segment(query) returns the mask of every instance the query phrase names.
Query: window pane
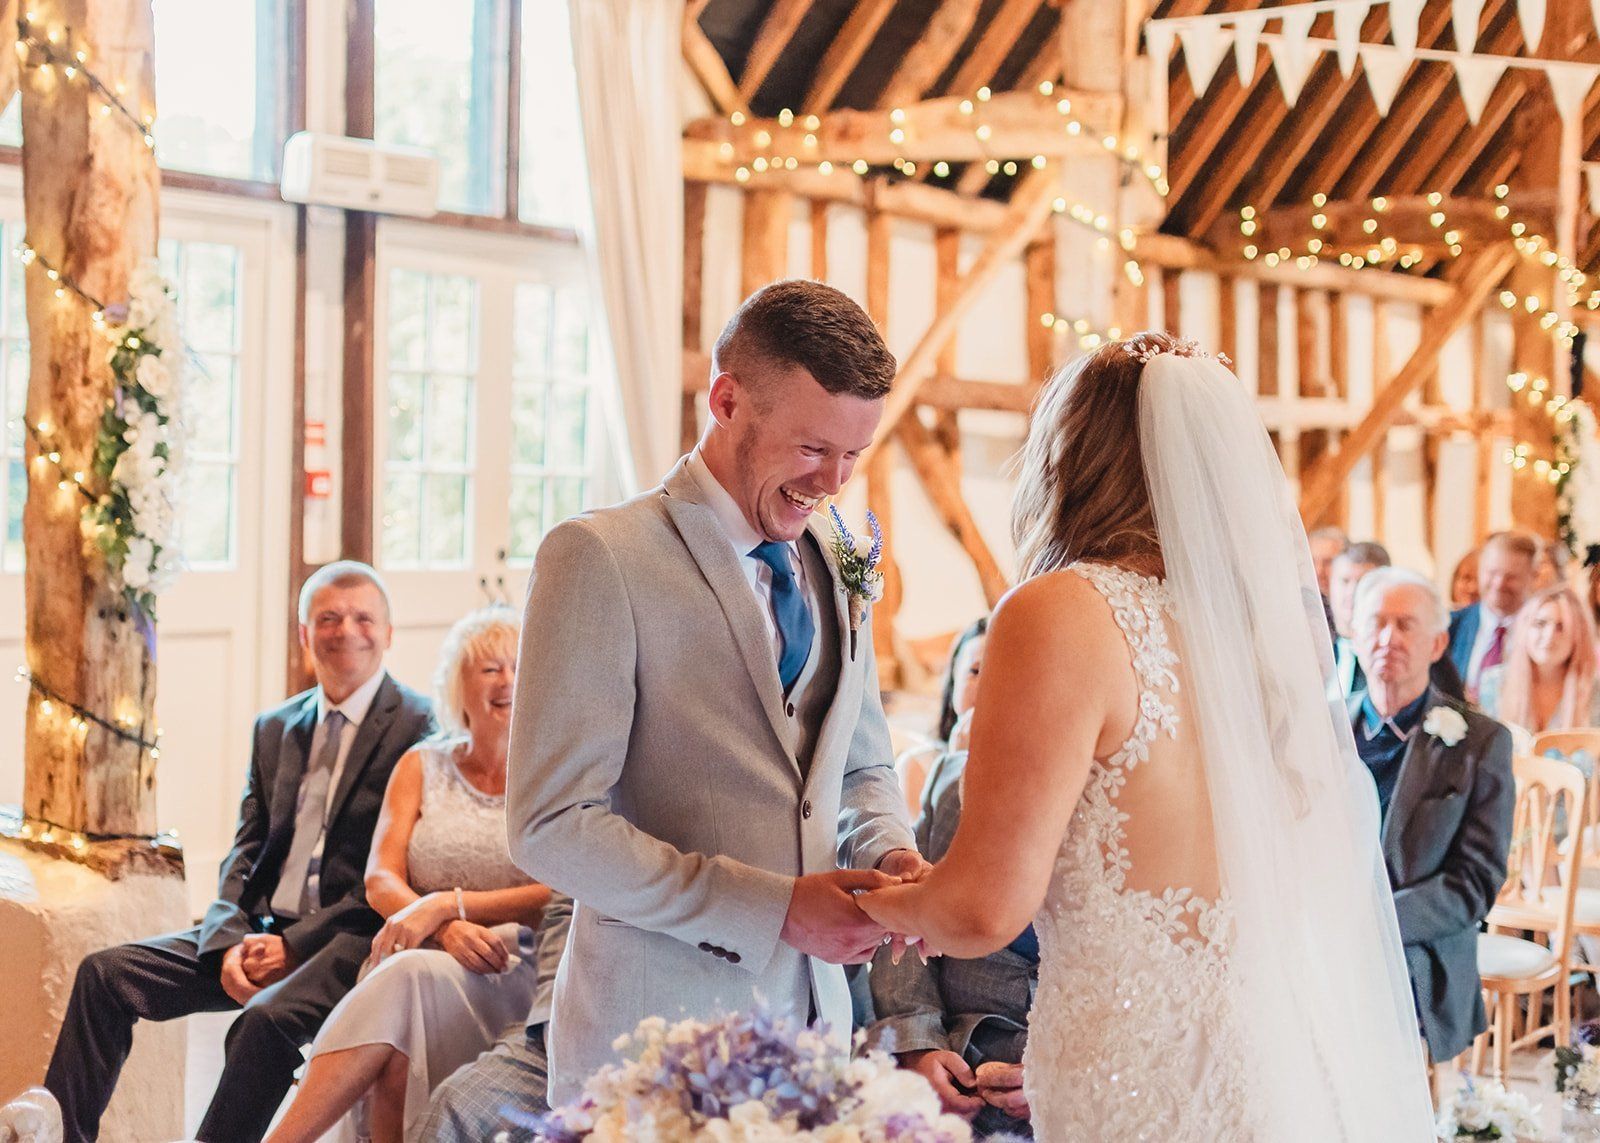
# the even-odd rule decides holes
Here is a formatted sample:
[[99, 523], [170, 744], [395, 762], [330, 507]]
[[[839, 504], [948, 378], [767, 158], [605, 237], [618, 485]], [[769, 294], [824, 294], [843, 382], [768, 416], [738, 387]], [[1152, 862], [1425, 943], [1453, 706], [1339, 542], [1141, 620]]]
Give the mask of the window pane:
[[395, 373], [390, 376], [389, 393], [388, 453], [390, 461], [416, 461], [422, 458], [423, 383], [421, 377], [415, 374]]
[[282, 0], [160, 0], [155, 5], [157, 152], [162, 166], [240, 178], [275, 180], [282, 136], [280, 103], [284, 86], [281, 45], [286, 36], [285, 5]]
[[553, 467], [582, 469], [585, 463], [588, 390], [569, 387], [552, 389], [548, 446], [548, 464]]
[[505, 77], [503, 14], [499, 0], [383, 0], [375, 6], [375, 137], [379, 142], [420, 147], [434, 152], [440, 160], [440, 208], [448, 210], [495, 214], [502, 212], [501, 175], [505, 150], [502, 108]]
[[460, 465], [466, 463], [470, 450], [470, 429], [472, 417], [472, 387], [470, 379], [436, 374], [429, 379], [427, 418], [427, 460], [432, 465]]
[[588, 182], [583, 154], [581, 128], [569, 30], [567, 0], [523, 0], [521, 95], [521, 131], [519, 185], [519, 215], [526, 221], [573, 228], [578, 227], [587, 208]]
[[390, 367], [421, 368], [426, 365], [426, 308], [427, 276], [420, 273], [397, 269], [390, 274], [387, 314]]
[[545, 411], [548, 388], [541, 382], [520, 381], [514, 382], [513, 401], [513, 460], [515, 464], [542, 465], [545, 457]]
[[511, 538], [508, 555], [515, 560], [530, 560], [535, 556], [539, 544], [545, 533], [543, 509], [545, 480], [538, 477], [518, 477], [513, 480], [510, 505], [511, 515]]
[[231, 535], [232, 531], [233, 477], [232, 465], [194, 462], [190, 467], [184, 508], [183, 549], [186, 560], [191, 565], [224, 564], [230, 561], [232, 553]]
[[427, 557], [430, 563], [462, 563], [465, 558], [467, 477], [451, 475], [434, 475], [427, 478], [427, 503], [425, 512]]
[[185, 247], [185, 271], [177, 285], [187, 312], [183, 339], [194, 349], [233, 352], [238, 348], [237, 305], [238, 251], [236, 247], [207, 243], [187, 243]]
[[547, 373], [549, 369], [549, 350], [552, 297], [552, 291], [546, 286], [526, 283], [518, 286], [515, 295], [516, 321], [515, 344], [515, 368], [520, 372]]
[[555, 310], [555, 354], [554, 369], [558, 376], [570, 379], [578, 379], [587, 376], [588, 362], [589, 311], [586, 297], [575, 290], [564, 290], [558, 295]]
[[552, 526], [582, 510], [586, 482], [580, 478], [558, 478], [550, 480], [551, 504], [550, 519]]
[[429, 334], [431, 339], [429, 362], [437, 370], [469, 372], [475, 368], [474, 315], [476, 304], [476, 288], [472, 279], [458, 276], [439, 276], [434, 278]]
[[22, 534], [22, 520], [27, 491], [27, 482], [24, 464], [21, 459], [11, 459], [7, 465], [6, 488], [6, 522], [3, 566], [8, 570], [21, 571], [24, 565], [24, 554]]
[[389, 475], [385, 482], [383, 506], [384, 510], [382, 536], [383, 563], [390, 566], [413, 566], [420, 562], [421, 540], [421, 476], [403, 472]]
[[236, 358], [213, 354], [191, 358], [190, 367], [185, 375], [186, 388], [185, 403], [188, 407], [191, 448], [200, 452], [230, 454], [234, 444], [234, 406]]

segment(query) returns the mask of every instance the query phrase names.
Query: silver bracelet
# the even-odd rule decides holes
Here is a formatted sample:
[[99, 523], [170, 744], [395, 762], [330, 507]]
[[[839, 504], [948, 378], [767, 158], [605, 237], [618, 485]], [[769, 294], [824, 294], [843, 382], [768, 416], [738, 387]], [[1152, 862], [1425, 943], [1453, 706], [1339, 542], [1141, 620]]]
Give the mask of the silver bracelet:
[[457, 908], [458, 918], [462, 921], [467, 921], [462, 890], [458, 885], [454, 890]]

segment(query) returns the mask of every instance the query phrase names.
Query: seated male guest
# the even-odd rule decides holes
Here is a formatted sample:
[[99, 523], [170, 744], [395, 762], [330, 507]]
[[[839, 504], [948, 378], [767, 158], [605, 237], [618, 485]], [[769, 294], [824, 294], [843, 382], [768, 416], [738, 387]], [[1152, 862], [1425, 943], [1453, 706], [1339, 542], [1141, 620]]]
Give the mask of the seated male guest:
[[1382, 851], [1392, 886], [1402, 942], [1423, 1035], [1433, 1061], [1447, 1061], [1462, 1052], [1487, 1025], [1477, 961], [1477, 934], [1505, 878], [1515, 802], [1510, 731], [1429, 684], [1429, 666], [1446, 651], [1448, 612], [1436, 588], [1424, 576], [1387, 567], [1367, 574], [1357, 590], [1354, 609], [1356, 641], [1368, 688], [1350, 697], [1349, 708], [1358, 752], [1374, 779], [1380, 813]]
[[200, 1011], [244, 1010], [228, 1031], [222, 1075], [196, 1136], [207, 1143], [260, 1140], [302, 1061], [300, 1047], [311, 1040], [327, 1014], [352, 986], [382, 919], [364, 901], [363, 880], [371, 839], [389, 776], [398, 759], [434, 728], [429, 701], [388, 677], [382, 659], [393, 637], [388, 595], [373, 568], [343, 560], [320, 569], [308, 579], [299, 597], [299, 635], [318, 685], [258, 717], [234, 846], [221, 867], [218, 895], [198, 927], [92, 953], [80, 967], [44, 1084], [62, 1104], [68, 1140], [93, 1140], [128, 1053], [137, 1019], [168, 1020]]
[[[1361, 580], [1371, 570], [1392, 566], [1390, 555], [1382, 545], [1375, 542], [1360, 542], [1349, 545], [1332, 563], [1330, 608], [1333, 617], [1335, 670], [1340, 689], [1340, 697], [1347, 698], [1366, 687], [1366, 679], [1355, 647], [1353, 619], [1355, 593]], [[1442, 693], [1458, 701], [1465, 697], [1463, 682], [1448, 656], [1441, 656], [1430, 668], [1431, 681]]]
[[[978, 1137], [999, 1134], [1032, 1136], [1023, 1095], [1021, 1059], [1026, 1044], [1028, 1015], [1037, 983], [1039, 952], [1032, 926], [1007, 947], [981, 958], [938, 957], [926, 962], [910, 951], [895, 962], [889, 947], [878, 951], [869, 975], [876, 1020], [866, 1031], [870, 1045], [893, 1052], [903, 1066], [922, 1074], [933, 1086], [945, 1110], [970, 1120]], [[929, 861], [942, 859], [955, 833], [961, 813], [961, 780], [968, 754], [963, 750], [942, 754], [930, 772], [914, 834], [918, 847]], [[962, 722], [970, 722], [970, 707]]]
[[1504, 662], [1513, 619], [1534, 590], [1540, 546], [1532, 536], [1514, 532], [1502, 532], [1489, 536], [1480, 550], [1478, 568], [1479, 602], [1452, 613], [1449, 626], [1449, 655], [1465, 683], [1467, 699], [1477, 703], [1484, 671]]

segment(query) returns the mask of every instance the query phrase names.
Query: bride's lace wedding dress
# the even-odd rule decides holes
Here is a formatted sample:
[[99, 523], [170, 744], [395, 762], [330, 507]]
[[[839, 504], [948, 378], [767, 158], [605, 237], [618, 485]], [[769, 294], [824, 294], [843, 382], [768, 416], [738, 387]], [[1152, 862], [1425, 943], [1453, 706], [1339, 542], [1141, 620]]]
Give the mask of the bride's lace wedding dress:
[[1227, 895], [1222, 891], [1198, 732], [1193, 727], [1172, 620], [1172, 596], [1163, 582], [1112, 566], [1079, 562], [1070, 568], [1102, 593], [1127, 641], [1140, 698], [1133, 732], [1118, 751], [1095, 762], [1061, 848], [1047, 895], [1036, 923], [1042, 953], [1024, 1068], [1035, 1133], [1044, 1141], [1250, 1140], [1262, 1137], [1256, 1124], [1236, 987], [1229, 961], [1231, 923]]

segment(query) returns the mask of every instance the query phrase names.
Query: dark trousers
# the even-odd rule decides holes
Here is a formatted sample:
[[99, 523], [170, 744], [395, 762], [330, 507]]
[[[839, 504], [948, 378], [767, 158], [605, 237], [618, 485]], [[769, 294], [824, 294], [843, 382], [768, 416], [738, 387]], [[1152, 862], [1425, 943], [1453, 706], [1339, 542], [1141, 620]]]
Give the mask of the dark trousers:
[[[94, 952], [81, 963], [44, 1085], [60, 1102], [68, 1141], [96, 1140], [101, 1120], [131, 1047], [134, 1024], [140, 1019], [164, 1021], [195, 1013], [239, 1009], [220, 984], [218, 956], [198, 954], [198, 928]], [[360, 967], [370, 949], [370, 938], [343, 932], [282, 980], [253, 996], [227, 1032], [223, 1073], [196, 1137], [207, 1143], [241, 1143], [262, 1138], [303, 1060], [300, 1049], [313, 1038], [332, 1008], [354, 985]]]

